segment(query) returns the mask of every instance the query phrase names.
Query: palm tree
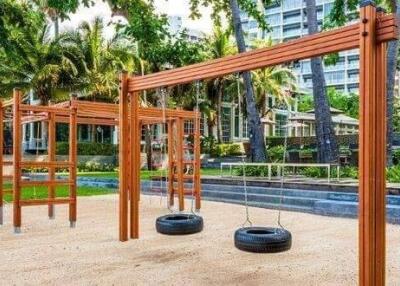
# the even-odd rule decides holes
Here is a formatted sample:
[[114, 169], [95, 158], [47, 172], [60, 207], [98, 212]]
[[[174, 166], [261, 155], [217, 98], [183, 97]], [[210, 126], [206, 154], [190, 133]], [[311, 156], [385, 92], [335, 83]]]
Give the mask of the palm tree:
[[[268, 113], [266, 109], [266, 101], [268, 96], [272, 96], [282, 101], [287, 101], [288, 91], [293, 92], [297, 90], [296, 81], [296, 77], [292, 70], [289, 69], [282, 66], [273, 66], [271, 67], [263, 68], [252, 72], [255, 91], [256, 97], [256, 105], [262, 117]], [[256, 41], [252, 44], [257, 48], [263, 48], [272, 46], [273, 44], [271, 39], [266, 40], [262, 40]]]
[[[135, 47], [126, 41], [125, 42], [118, 33], [111, 40], [106, 40], [104, 36], [104, 24], [102, 18], [96, 17], [92, 23], [83, 21], [76, 32], [68, 32], [68, 37], [65, 37], [63, 42], [65, 46], [69, 46], [76, 49], [76, 53], [79, 55], [80, 63], [78, 68], [79, 74], [76, 79], [78, 90], [83, 96], [90, 100], [95, 101], [99, 100], [110, 102], [115, 102], [118, 97], [118, 72], [123, 70], [132, 71], [138, 64], [138, 60], [135, 54]], [[91, 127], [92, 132], [91, 136], [94, 140], [96, 132], [96, 125]]]
[[[326, 84], [321, 57], [311, 58], [311, 64], [314, 102], [316, 129], [316, 133], [318, 152], [318, 158], [319, 162], [326, 163], [337, 161], [338, 157], [338, 151], [335, 133], [330, 112], [330, 107], [326, 91]], [[306, 0], [307, 23], [308, 27], [308, 32], [310, 35], [318, 32], [318, 25], [316, 5], [316, 0]]]
[[62, 44], [62, 37], [54, 39], [48, 36], [49, 26], [44, 24], [43, 26], [34, 31], [30, 29], [18, 29], [13, 32], [8, 40], [9, 44], [0, 63], [0, 92], [4, 94], [9, 94], [12, 89], [16, 87], [26, 91], [32, 90], [42, 104], [47, 104], [49, 100], [55, 96], [60, 90], [67, 90], [71, 88], [73, 84], [72, 78], [77, 75], [76, 58], [70, 47], [64, 47]]
[[[209, 122], [209, 126], [215, 123], [217, 126], [217, 139], [218, 143], [222, 143], [222, 122], [221, 118], [222, 110], [222, 102], [224, 97], [227, 77], [221, 77], [213, 79], [207, 82], [208, 87], [207, 90], [207, 97], [211, 104], [211, 106], [215, 106], [215, 117], [214, 113], [210, 113]], [[236, 50], [230, 41], [230, 37], [232, 32], [231, 29], [223, 29], [218, 25], [214, 27], [213, 35], [207, 39], [207, 45], [209, 49], [210, 57], [212, 59], [222, 58], [223, 57], [234, 54]]]
[[64, 45], [75, 47], [78, 54], [81, 60], [79, 67], [80, 87], [84, 96], [92, 100], [96, 100], [115, 101], [118, 95], [118, 80], [117, 78], [118, 72], [123, 70], [132, 71], [138, 66], [138, 60], [135, 54], [135, 46], [123, 40], [121, 36], [117, 34], [109, 40], [104, 39], [104, 24], [102, 19], [97, 16], [92, 23], [84, 22], [79, 26], [77, 32], [69, 32], [69, 37], [63, 41]]
[[[257, 110], [252, 82], [252, 77], [250, 72], [243, 72], [242, 75], [244, 83], [246, 94], [246, 104], [248, 121], [249, 125], [250, 135], [250, 145], [251, 157], [252, 161], [256, 161], [261, 162], [266, 160], [265, 142], [263, 128], [261, 123], [260, 116]], [[233, 27], [239, 53], [246, 52], [246, 48], [240, 15], [240, 10], [239, 5], [237, 0], [229, 0], [229, 4], [232, 15]]]

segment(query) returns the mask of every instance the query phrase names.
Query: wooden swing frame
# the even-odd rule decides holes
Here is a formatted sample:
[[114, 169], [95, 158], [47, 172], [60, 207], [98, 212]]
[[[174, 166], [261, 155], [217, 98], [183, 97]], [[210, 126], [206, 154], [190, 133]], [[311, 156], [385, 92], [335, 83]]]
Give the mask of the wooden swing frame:
[[[145, 90], [182, 84], [256, 69], [358, 48], [360, 49], [360, 121], [359, 186], [359, 285], [385, 285], [385, 206], [386, 182], [385, 178], [386, 130], [386, 50], [387, 42], [398, 38], [396, 18], [393, 14], [385, 15], [382, 10], [378, 11], [373, 2], [368, 1], [361, 4], [360, 11], [360, 22], [341, 28], [308, 36], [267, 48], [259, 49], [236, 55], [189, 66], [143, 76], [130, 77], [126, 74], [121, 74], [120, 79], [120, 151], [120, 241], [128, 241], [128, 224], [131, 238], [139, 238], [139, 206], [138, 195], [140, 187], [139, 167], [137, 163], [140, 155], [138, 110], [140, 92]], [[176, 111], [178, 118], [180, 111]]]

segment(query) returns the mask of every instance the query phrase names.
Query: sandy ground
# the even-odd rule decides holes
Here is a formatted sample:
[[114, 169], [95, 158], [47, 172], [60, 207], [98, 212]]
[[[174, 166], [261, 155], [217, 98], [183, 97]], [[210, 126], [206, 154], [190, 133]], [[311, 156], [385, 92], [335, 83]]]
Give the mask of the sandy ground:
[[[157, 216], [167, 213], [160, 204], [159, 197], [142, 197], [141, 238], [124, 243], [117, 242], [117, 197], [113, 195], [105, 196], [79, 199], [79, 218], [77, 227], [73, 229], [68, 228], [67, 211], [64, 207], [57, 207], [57, 218], [52, 221], [46, 219], [47, 207], [24, 208], [23, 213], [23, 234], [14, 236], [10, 222], [10, 209], [7, 210], [7, 224], [0, 228], [0, 285], [303, 285], [357, 285], [357, 220], [324, 217], [292, 212], [282, 212], [282, 222], [293, 233], [293, 247], [289, 252], [277, 254], [252, 254], [239, 251], [233, 247], [233, 232], [244, 220], [244, 206], [210, 202], [204, 202], [202, 212], [205, 222], [205, 228], [202, 233], [184, 237], [170, 237], [157, 234], [154, 228], [154, 221]], [[400, 285], [400, 226], [388, 225], [388, 285]], [[277, 212], [263, 209], [251, 208], [251, 218], [256, 225], [275, 225]]]

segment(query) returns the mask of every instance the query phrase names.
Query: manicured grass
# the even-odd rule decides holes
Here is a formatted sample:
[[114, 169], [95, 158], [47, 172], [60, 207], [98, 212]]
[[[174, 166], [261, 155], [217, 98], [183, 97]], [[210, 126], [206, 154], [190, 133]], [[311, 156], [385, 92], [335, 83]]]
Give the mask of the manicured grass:
[[[34, 188], [32, 187], [22, 188], [22, 199], [42, 199], [47, 198], [48, 192], [46, 187], [38, 187]], [[78, 187], [77, 192], [77, 196], [92, 196], [99, 195], [110, 194], [110, 189], [94, 187], [89, 187], [83, 186], [85, 187]], [[61, 187], [57, 187], [56, 192], [56, 197], [68, 197], [69, 191], [67, 186], [63, 186]], [[12, 199], [12, 195], [5, 195], [5, 201], [10, 202]], [[6, 188], [10, 188], [10, 185], [5, 185]]]
[[[78, 172], [78, 176], [83, 177], [108, 178], [117, 178], [118, 176], [118, 172]], [[150, 176], [159, 176], [163, 174], [165, 174], [166, 171], [163, 172], [158, 170], [159, 171], [154, 171], [142, 170], [141, 173], [141, 179], [145, 180], [150, 178]], [[203, 168], [205, 169], [201, 169], [201, 175], [214, 176], [219, 176], [220, 174], [220, 169], [214, 168]], [[229, 173], [229, 169], [225, 169], [222, 174], [228, 175]]]

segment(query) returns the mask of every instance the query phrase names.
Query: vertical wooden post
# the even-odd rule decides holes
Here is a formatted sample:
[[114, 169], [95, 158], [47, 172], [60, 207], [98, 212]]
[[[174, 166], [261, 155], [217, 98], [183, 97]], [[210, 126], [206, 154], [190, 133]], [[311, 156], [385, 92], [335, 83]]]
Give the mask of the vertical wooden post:
[[172, 118], [168, 119], [168, 188], [169, 202], [170, 206], [174, 206], [174, 189], [173, 191], [174, 185], [174, 141], [173, 130], [174, 122]]
[[201, 182], [200, 178], [201, 160], [200, 156], [201, 158], [200, 152], [201, 154], [200, 146], [201, 148], [200, 135], [200, 119], [201, 121], [200, 115], [198, 110], [196, 110], [195, 124], [194, 141], [194, 183], [196, 202], [196, 210], [200, 210], [201, 206]]
[[[56, 161], [56, 131], [55, 114], [53, 113], [49, 113], [48, 118], [48, 161], [52, 162]], [[48, 196], [49, 200], [53, 199], [55, 198], [56, 188], [56, 187], [52, 185], [48, 187]], [[48, 215], [50, 219], [54, 219], [55, 215], [54, 210], [54, 204], [50, 203], [48, 205]], [[54, 181], [55, 179], [55, 175], [56, 171], [54, 167], [49, 167], [48, 170], [49, 181]]]
[[130, 200], [130, 236], [133, 240], [139, 238], [139, 211], [140, 189], [141, 150], [140, 151], [141, 134], [139, 118], [139, 105], [140, 93], [135, 93], [130, 95], [130, 139], [131, 137], [130, 147], [132, 151], [131, 154], [130, 177], [131, 179]]
[[386, 102], [385, 97], [386, 89], [385, 84], [386, 78], [385, 45], [376, 45], [376, 9], [372, 1], [367, 1], [360, 5], [360, 80], [360, 126], [359, 183], [359, 280], [359, 285], [378, 286], [385, 284], [385, 185], [386, 120], [385, 111]]
[[69, 127], [69, 150], [70, 166], [69, 170], [70, 174], [70, 181], [71, 181], [69, 194], [70, 198], [69, 209], [69, 218], [71, 227], [75, 227], [77, 218], [77, 111], [76, 107], [74, 103], [75, 97], [72, 97], [71, 102], [71, 109]]
[[21, 116], [20, 112], [21, 94], [20, 90], [14, 88], [13, 97], [13, 154], [13, 216], [13, 224], [15, 233], [21, 233], [21, 208], [20, 204], [21, 190], [20, 182], [21, 182], [21, 135]]
[[3, 161], [4, 141], [4, 129], [3, 114], [3, 106], [1, 100], [0, 103], [0, 226], [3, 225], [4, 218], [3, 217], [3, 211], [4, 213], [3, 206], [3, 199], [4, 201], [3, 190], [4, 186], [3, 185]]
[[128, 115], [129, 117], [128, 106], [128, 76], [126, 72], [120, 74], [119, 81], [119, 237], [120, 241], [128, 241], [128, 180], [127, 175], [129, 171], [128, 165], [129, 161], [129, 157], [126, 156], [129, 150], [128, 138], [129, 134], [129, 122]]
[[176, 152], [177, 168], [178, 194], [179, 206], [179, 210], [182, 211], [184, 210], [184, 185], [183, 174], [184, 170], [183, 163], [183, 150], [184, 128], [184, 121], [183, 119], [179, 117], [176, 122], [177, 128], [177, 141]]

